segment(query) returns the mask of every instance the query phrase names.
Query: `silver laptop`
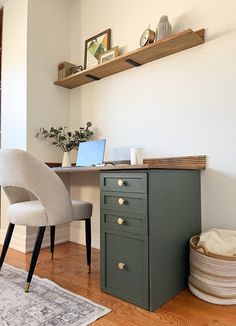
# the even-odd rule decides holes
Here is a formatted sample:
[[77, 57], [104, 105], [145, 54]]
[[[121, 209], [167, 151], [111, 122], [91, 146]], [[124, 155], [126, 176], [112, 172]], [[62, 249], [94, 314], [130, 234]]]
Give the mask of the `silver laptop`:
[[89, 141], [80, 143], [78, 150], [78, 154], [77, 159], [76, 166], [82, 167], [86, 167], [98, 165], [103, 163], [105, 148], [106, 140], [104, 139], [100, 139], [102, 140]]

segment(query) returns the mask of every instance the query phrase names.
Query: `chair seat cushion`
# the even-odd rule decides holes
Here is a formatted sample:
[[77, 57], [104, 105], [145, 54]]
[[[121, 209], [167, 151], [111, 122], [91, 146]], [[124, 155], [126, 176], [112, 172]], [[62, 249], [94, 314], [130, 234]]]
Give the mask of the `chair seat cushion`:
[[27, 201], [13, 204], [9, 206], [7, 214], [8, 215], [8, 219], [10, 223], [18, 225], [33, 226], [46, 226], [48, 225], [48, 221], [45, 210], [43, 206], [39, 200], [36, 200], [32, 201]]
[[[44, 208], [39, 200], [34, 200], [32, 201], [27, 201], [13, 204], [9, 206], [8, 211], [8, 219], [10, 223], [18, 225], [31, 226], [46, 226], [50, 225]], [[86, 219], [91, 217], [92, 213], [92, 204], [88, 202], [73, 200], [72, 199], [73, 215], [72, 221], [76, 221]], [[65, 220], [68, 221], [68, 219]]]
[[93, 207], [91, 203], [83, 201], [75, 200], [71, 200], [73, 209], [73, 220], [76, 221], [85, 219], [90, 218], [91, 218], [92, 214], [92, 207]]

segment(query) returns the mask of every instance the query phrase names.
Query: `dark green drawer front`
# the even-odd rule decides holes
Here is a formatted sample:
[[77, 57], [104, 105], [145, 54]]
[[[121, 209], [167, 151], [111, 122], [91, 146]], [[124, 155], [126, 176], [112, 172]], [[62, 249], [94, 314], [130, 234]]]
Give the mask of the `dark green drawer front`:
[[145, 173], [102, 173], [101, 176], [100, 184], [101, 186], [101, 190], [110, 191], [132, 192], [139, 193], [146, 193], [147, 191], [147, 174]]
[[112, 228], [119, 231], [127, 232], [131, 232], [141, 234], [147, 234], [147, 216], [145, 215], [141, 215], [137, 213], [136, 214], [132, 213], [127, 213], [126, 211], [123, 215], [120, 211], [111, 210], [109, 211], [105, 210], [104, 209], [101, 213], [101, 223], [105, 226]]
[[[103, 235], [102, 242], [102, 288], [105, 291], [132, 303], [136, 304], [144, 308], [148, 308], [148, 252], [147, 239], [146, 237], [124, 236], [121, 234], [106, 230]], [[119, 269], [119, 263], [125, 263], [123, 269]]]
[[[101, 207], [104, 209], [112, 209], [119, 210], [125, 212], [135, 212], [141, 214], [147, 214], [147, 195], [143, 194], [125, 193], [119, 192], [108, 192], [102, 191], [101, 194]], [[122, 204], [122, 200], [124, 201]]]

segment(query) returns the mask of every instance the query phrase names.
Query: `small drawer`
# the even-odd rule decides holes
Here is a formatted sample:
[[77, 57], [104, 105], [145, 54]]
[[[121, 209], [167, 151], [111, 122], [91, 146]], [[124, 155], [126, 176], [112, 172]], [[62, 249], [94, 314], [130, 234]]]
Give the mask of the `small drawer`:
[[101, 190], [110, 191], [135, 192], [133, 193], [146, 193], [147, 191], [147, 174], [145, 173], [126, 173], [128, 174], [122, 173], [102, 173], [101, 176], [100, 184]]
[[148, 252], [147, 237], [124, 236], [119, 233], [113, 233], [106, 230], [103, 234], [101, 251], [102, 250], [101, 256], [102, 280], [102, 290], [134, 304], [136, 304], [144, 308], [148, 308]]
[[102, 209], [107, 209], [111, 210], [112, 209], [119, 210], [125, 212], [132, 212], [142, 214], [147, 214], [147, 195], [143, 194], [139, 194], [118, 192], [110, 192], [102, 191], [100, 195], [101, 195], [101, 205]]
[[125, 232], [130, 232], [138, 234], [147, 234], [147, 215], [141, 215], [137, 213], [127, 213], [127, 212], [123, 214], [121, 212], [112, 210], [111, 211], [103, 210], [101, 214], [101, 223], [106, 227], [112, 228], [115, 230]]

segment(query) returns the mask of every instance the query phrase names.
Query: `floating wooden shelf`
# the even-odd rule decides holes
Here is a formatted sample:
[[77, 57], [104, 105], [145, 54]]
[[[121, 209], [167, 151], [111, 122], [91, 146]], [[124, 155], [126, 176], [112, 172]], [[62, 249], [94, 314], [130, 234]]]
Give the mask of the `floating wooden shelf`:
[[204, 29], [199, 30], [195, 32], [190, 29], [181, 32], [173, 35], [163, 40], [158, 41], [146, 46], [127, 53], [119, 56], [115, 58], [111, 61], [106, 63], [101, 64], [69, 76], [59, 81], [55, 81], [54, 84], [60, 86], [71, 89], [109, 76], [132, 68], [136, 66], [140, 66], [144, 64], [161, 58], [184, 50], [204, 43]]

